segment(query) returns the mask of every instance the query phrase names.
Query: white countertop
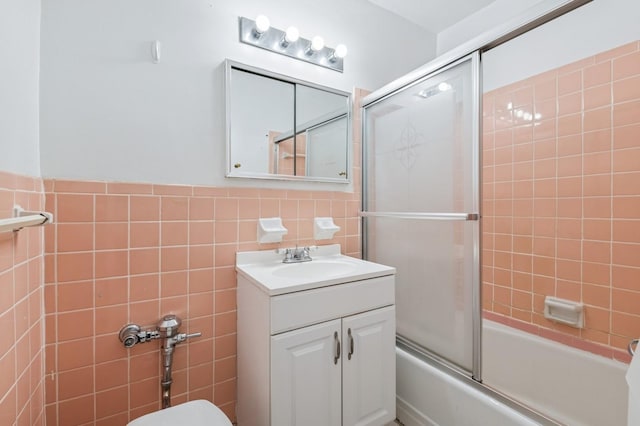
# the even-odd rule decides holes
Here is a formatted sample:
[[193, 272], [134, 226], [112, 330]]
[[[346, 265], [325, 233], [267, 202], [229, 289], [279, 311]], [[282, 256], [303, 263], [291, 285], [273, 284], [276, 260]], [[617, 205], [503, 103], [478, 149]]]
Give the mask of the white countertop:
[[236, 253], [236, 269], [238, 274], [246, 278], [267, 294], [272, 296], [366, 279], [396, 274], [395, 268], [347, 256], [340, 254], [340, 244], [313, 247], [309, 254], [313, 260], [307, 262], [283, 264], [284, 254], [279, 253], [275, 250], [240, 252]]

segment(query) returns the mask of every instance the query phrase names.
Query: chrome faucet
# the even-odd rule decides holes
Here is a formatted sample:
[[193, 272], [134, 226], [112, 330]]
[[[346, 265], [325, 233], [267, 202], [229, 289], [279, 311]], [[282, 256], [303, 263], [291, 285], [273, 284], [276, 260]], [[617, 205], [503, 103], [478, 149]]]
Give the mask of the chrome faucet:
[[180, 343], [189, 338], [202, 336], [200, 332], [188, 334], [184, 333], [179, 333], [178, 330], [182, 322], [180, 318], [172, 314], [163, 317], [156, 325], [156, 330], [142, 330], [140, 326], [136, 324], [129, 324], [125, 326], [120, 330], [119, 337], [125, 348], [130, 348], [139, 343], [144, 343], [152, 340], [163, 339], [162, 349], [163, 361], [163, 375], [161, 380], [162, 398], [162, 409], [171, 407], [170, 392], [172, 381], [172, 370], [173, 354], [176, 344]]
[[285, 256], [282, 263], [292, 263], [307, 262], [313, 260], [310, 256], [310, 247], [297, 248], [297, 246], [294, 248], [287, 248], [284, 252]]

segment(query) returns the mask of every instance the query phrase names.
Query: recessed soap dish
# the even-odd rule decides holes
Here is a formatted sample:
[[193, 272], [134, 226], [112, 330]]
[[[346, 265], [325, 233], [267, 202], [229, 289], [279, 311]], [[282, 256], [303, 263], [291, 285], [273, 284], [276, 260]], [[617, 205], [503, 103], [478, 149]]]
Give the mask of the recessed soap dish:
[[316, 217], [314, 220], [314, 240], [332, 239], [335, 233], [339, 231], [340, 227], [336, 225], [331, 217]]
[[258, 243], [268, 243], [281, 242], [284, 235], [288, 234], [288, 230], [283, 226], [282, 221], [280, 217], [276, 217], [272, 218], [261, 218], [258, 220], [257, 231]]
[[547, 296], [544, 303], [544, 316], [548, 319], [577, 328], [584, 328], [584, 317], [583, 304], [573, 301]]

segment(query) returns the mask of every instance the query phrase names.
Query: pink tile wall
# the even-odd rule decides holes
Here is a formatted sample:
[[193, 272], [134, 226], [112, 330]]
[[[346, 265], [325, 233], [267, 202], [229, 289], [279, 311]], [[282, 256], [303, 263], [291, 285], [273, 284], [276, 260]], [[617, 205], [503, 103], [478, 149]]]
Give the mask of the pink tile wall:
[[257, 218], [281, 216], [289, 232], [281, 246], [313, 245], [313, 217], [332, 216], [341, 230], [332, 241], [320, 241], [316, 243], [340, 243], [347, 254], [359, 257], [359, 195], [350, 193], [265, 190], [59, 181], [46, 181], [47, 208], [55, 212], [58, 222], [46, 232], [46, 283], [45, 287], [47, 372], [56, 372], [47, 376], [47, 424], [65, 425], [90, 423], [96, 420], [101, 424], [121, 424], [142, 414], [159, 408], [159, 342], [148, 343], [129, 350], [123, 348], [117, 337], [119, 329], [130, 321], [151, 327], [163, 314], [174, 313], [184, 319], [183, 330], [203, 332], [203, 337], [178, 346], [175, 361], [173, 403], [200, 398], [212, 400], [233, 418], [235, 394], [235, 252], [278, 247], [256, 244]]
[[[354, 193], [340, 192], [226, 188], [54, 180], [45, 181], [47, 208], [56, 213], [57, 223], [48, 229], [45, 236], [46, 384], [46, 413], [48, 425], [122, 425], [134, 418], [160, 408], [160, 342], [145, 343], [125, 350], [117, 337], [120, 328], [130, 322], [152, 327], [163, 314], [174, 313], [183, 318], [183, 331], [203, 333], [202, 337], [180, 344], [175, 351], [172, 397], [173, 404], [200, 398], [216, 403], [231, 419], [235, 419], [236, 365], [236, 302], [235, 252], [240, 251], [276, 248], [278, 244], [257, 244], [257, 218], [280, 216], [289, 231], [280, 246], [340, 243], [345, 254], [360, 257], [360, 166], [359, 119], [357, 115], [354, 120]], [[341, 229], [331, 241], [313, 241], [313, 218], [317, 216], [332, 216]]]
[[[484, 243], [483, 262], [483, 307], [490, 317], [542, 335], [607, 356], [628, 360], [624, 350], [629, 340], [640, 336], [640, 50], [638, 41], [628, 44], [487, 93], [484, 97], [483, 174]], [[553, 296], [585, 303], [586, 327], [581, 330], [553, 323], [543, 317], [544, 296]]]
[[[44, 425], [44, 364], [43, 349], [44, 315], [42, 307], [43, 289], [43, 231], [41, 227], [35, 227], [0, 234], [0, 330], [0, 421], [1, 425]], [[28, 210], [41, 210], [44, 204], [41, 179], [0, 172], [0, 218], [8, 218], [13, 216], [13, 207], [16, 203]]]

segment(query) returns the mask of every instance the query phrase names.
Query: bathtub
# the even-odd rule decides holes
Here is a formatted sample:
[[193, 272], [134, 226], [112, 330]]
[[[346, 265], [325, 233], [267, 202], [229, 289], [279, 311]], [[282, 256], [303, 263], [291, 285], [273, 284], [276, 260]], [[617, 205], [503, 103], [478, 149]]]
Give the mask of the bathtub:
[[[628, 365], [528, 334], [492, 321], [483, 320], [483, 382], [520, 401], [562, 424], [573, 426], [601, 425], [614, 426], [626, 426], [627, 406], [627, 389], [624, 377]], [[557, 424], [549, 420], [508, 403], [507, 399], [490, 391], [484, 386], [424, 360], [421, 356], [399, 346], [397, 350], [397, 417], [406, 426], [525, 426]]]

